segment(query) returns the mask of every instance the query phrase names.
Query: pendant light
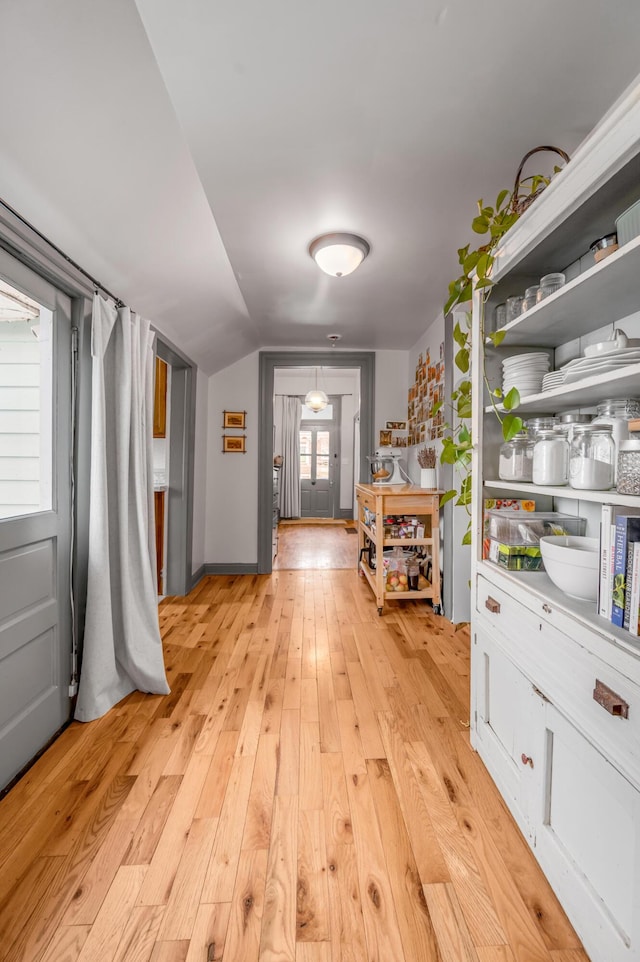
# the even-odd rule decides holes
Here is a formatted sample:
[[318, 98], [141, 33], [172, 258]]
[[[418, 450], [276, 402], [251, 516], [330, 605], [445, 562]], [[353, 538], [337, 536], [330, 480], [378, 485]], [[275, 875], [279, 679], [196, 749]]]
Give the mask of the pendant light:
[[318, 388], [318, 370], [316, 366], [315, 371], [315, 388], [309, 391], [305, 397], [305, 405], [315, 413], [317, 413], [325, 409], [328, 404], [328, 398], [325, 392]]
[[343, 277], [355, 271], [370, 252], [370, 245], [366, 240], [358, 235], [350, 233], [329, 233], [315, 238], [310, 245], [309, 250], [310, 255], [324, 272], [334, 277]]

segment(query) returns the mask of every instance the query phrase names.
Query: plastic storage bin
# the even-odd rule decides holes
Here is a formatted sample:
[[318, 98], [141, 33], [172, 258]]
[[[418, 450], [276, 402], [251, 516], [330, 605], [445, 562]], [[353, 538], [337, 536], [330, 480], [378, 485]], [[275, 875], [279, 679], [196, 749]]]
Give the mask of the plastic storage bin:
[[557, 512], [522, 512], [499, 510], [488, 510], [487, 536], [492, 540], [506, 546], [521, 546], [538, 545], [540, 537], [547, 535], [568, 535], [583, 536], [586, 528], [586, 519]]
[[488, 556], [489, 560], [510, 571], [536, 571], [543, 570], [543, 566], [540, 547], [532, 544], [524, 545], [512, 545], [503, 543], [490, 538]]

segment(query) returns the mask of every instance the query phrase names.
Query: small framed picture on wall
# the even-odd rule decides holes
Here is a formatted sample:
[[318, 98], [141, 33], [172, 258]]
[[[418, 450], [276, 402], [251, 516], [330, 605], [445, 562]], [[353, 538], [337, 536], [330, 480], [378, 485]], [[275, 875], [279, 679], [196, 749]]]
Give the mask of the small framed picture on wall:
[[246, 453], [246, 436], [230, 436], [226, 435], [222, 437], [223, 443], [223, 453]]
[[246, 411], [225, 411], [223, 413], [223, 429], [240, 429], [244, 430], [246, 427]]

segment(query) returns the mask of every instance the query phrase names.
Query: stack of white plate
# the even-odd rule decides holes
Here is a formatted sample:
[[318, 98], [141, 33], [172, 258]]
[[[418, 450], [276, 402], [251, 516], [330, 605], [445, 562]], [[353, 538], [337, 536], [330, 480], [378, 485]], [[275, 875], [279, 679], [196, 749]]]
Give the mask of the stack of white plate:
[[586, 357], [577, 359], [570, 362], [562, 368], [565, 383], [573, 383], [587, 377], [612, 373], [628, 365], [640, 363], [640, 348], [631, 347], [609, 352], [604, 356]]
[[519, 393], [522, 397], [542, 392], [542, 381], [549, 368], [549, 357], [547, 353], [537, 352], [509, 357], [502, 362], [503, 370], [503, 391], [505, 395], [515, 386]]
[[564, 382], [564, 373], [561, 369], [560, 371], [552, 371], [544, 375], [542, 382], [542, 391], [548, 391], [561, 386]]

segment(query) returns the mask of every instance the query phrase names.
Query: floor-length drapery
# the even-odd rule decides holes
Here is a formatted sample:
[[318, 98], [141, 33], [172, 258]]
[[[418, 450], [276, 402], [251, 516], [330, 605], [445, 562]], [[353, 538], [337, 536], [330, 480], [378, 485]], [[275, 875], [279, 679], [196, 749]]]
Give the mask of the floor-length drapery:
[[283, 455], [280, 486], [280, 513], [283, 518], [299, 518], [301, 509], [300, 482], [300, 443], [301, 403], [298, 397], [279, 395], [275, 398], [274, 422], [275, 428], [274, 453]]
[[168, 693], [158, 621], [153, 527], [152, 452], [153, 396], [153, 336], [148, 323], [125, 307], [119, 309], [95, 294], [92, 321], [92, 392], [89, 545], [86, 617], [81, 672], [75, 718], [82, 721], [95, 720], [134, 689], [160, 694]]

